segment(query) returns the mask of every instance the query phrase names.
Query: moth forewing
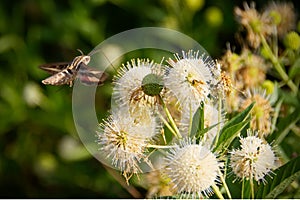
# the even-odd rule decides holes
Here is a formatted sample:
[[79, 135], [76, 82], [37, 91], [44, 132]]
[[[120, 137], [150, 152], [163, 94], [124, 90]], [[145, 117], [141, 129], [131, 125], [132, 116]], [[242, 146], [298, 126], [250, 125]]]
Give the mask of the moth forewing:
[[61, 85], [68, 84], [71, 86], [72, 86], [72, 83], [76, 76], [76, 71], [72, 70], [71, 70], [67, 68], [47, 78], [42, 81], [43, 84], [57, 85]]
[[57, 63], [51, 63], [40, 65], [39, 68], [49, 73], [50, 74], [55, 74], [59, 72], [60, 72], [68, 67], [71, 63], [72, 62], [61, 62]]

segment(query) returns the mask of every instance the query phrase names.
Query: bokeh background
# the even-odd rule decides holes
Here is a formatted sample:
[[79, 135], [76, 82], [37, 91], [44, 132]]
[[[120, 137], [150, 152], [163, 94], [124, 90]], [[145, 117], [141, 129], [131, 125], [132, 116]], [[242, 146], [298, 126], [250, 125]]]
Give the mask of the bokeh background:
[[[40, 81], [49, 75], [38, 68], [39, 64], [61, 61], [70, 61], [80, 53], [75, 49], [80, 49], [87, 54], [97, 45], [110, 36], [129, 29], [148, 26], [172, 28], [179, 31], [197, 40], [210, 54], [214, 58], [220, 58], [225, 51], [229, 42], [233, 48], [236, 44], [235, 34], [238, 29], [233, 13], [233, 7], [242, 5], [244, 1], [204, 0], [95, 0], [1, 0], [0, 7], [0, 197], [29, 198], [133, 198], [129, 191], [134, 188], [125, 189], [113, 175], [117, 176], [119, 173], [109, 172], [101, 164], [86, 151], [76, 132], [72, 116], [72, 88], [66, 86], [56, 87], [43, 85]], [[104, 86], [101, 93], [97, 98], [97, 113], [100, 118], [106, 115], [110, 105], [110, 86]], [[261, 0], [256, 2], [257, 8], [262, 8], [269, 2]], [[141, 187], [136, 187], [134, 192], [138, 192], [143, 197], [145, 190]], [[294, 1], [295, 11], [300, 12], [299, 1]]]

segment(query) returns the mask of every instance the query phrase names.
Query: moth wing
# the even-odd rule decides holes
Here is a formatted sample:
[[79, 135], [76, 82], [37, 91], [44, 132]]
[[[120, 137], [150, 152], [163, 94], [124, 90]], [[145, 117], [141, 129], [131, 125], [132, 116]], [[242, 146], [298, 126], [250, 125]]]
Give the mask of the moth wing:
[[67, 69], [64, 70], [49, 77], [43, 80], [42, 83], [48, 85], [46, 84], [53, 85], [57, 85], [72, 84], [72, 82], [75, 78], [76, 74], [74, 72]]
[[50, 74], [55, 74], [59, 72], [60, 72], [68, 67], [71, 63], [69, 62], [60, 62], [56, 63], [52, 63], [40, 65], [39, 68], [49, 73]]
[[108, 74], [103, 71], [102, 71], [95, 69], [89, 67], [82, 63], [79, 70], [78, 77], [78, 78], [81, 82], [82, 83], [89, 86], [92, 85], [102, 85], [107, 78], [108, 78]]

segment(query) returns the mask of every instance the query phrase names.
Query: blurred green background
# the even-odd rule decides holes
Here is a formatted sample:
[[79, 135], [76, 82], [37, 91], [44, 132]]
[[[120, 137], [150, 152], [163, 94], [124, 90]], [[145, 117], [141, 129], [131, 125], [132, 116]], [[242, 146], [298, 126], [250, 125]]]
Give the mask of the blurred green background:
[[[126, 198], [132, 197], [113, 177], [109, 175], [102, 165], [85, 150], [76, 132], [72, 116], [72, 89], [67, 86], [54, 87], [42, 85], [40, 81], [49, 75], [38, 68], [39, 64], [61, 61], [69, 61], [79, 54], [75, 49], [80, 49], [87, 54], [97, 45], [110, 36], [129, 29], [147, 26], [164, 27], [177, 30], [197, 40], [210, 54], [214, 58], [220, 58], [226, 49], [227, 41], [234, 47], [235, 41], [234, 35], [237, 30], [237, 24], [234, 19], [233, 12], [234, 6], [242, 6], [243, 1], [203, 0], [143, 0], [71, 0], [67, 1], [55, 0], [2, 0], [0, 4], [0, 131], [0, 197], [31, 198]], [[109, 87], [104, 87], [105, 92], [98, 96], [97, 113], [100, 119], [105, 115], [110, 103], [109, 94]], [[268, 2], [264, 1], [256, 2], [258, 8], [262, 7]], [[137, 188], [143, 197], [145, 192], [143, 188]], [[299, 12], [299, 3], [295, 2], [295, 10]]]

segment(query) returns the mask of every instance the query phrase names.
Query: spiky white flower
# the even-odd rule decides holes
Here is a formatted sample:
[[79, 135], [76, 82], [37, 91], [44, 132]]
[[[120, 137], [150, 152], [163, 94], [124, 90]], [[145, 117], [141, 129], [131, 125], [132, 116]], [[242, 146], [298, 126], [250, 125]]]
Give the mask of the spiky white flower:
[[200, 106], [200, 102], [206, 100], [210, 92], [210, 85], [214, 78], [211, 69], [213, 68], [214, 62], [207, 56], [203, 55], [199, 56], [199, 52], [190, 51], [186, 53], [183, 51], [183, 59], [180, 59], [179, 55], [175, 55], [175, 60], [170, 59], [168, 62], [170, 66], [164, 79], [165, 85], [176, 97], [181, 105], [185, 104], [196, 103]]
[[[235, 150], [232, 151], [230, 161], [232, 170], [237, 177], [244, 179], [244, 178], [248, 179], [252, 178], [257, 181], [261, 181], [265, 182], [265, 175], [270, 174], [272, 170], [275, 166], [276, 157], [270, 145], [261, 139], [256, 136], [252, 136], [248, 136], [245, 138], [240, 138], [241, 149]], [[249, 135], [251, 134], [251, 131], [247, 131]]]
[[145, 163], [152, 168], [151, 162], [147, 158], [147, 147], [151, 142], [153, 137], [157, 134], [159, 129], [155, 118], [151, 118], [151, 119], [147, 124], [144, 120], [143, 123], [137, 123], [135, 119], [131, 117], [125, 112], [120, 112], [110, 116], [104, 123], [100, 124], [101, 129], [98, 133], [98, 137], [101, 151], [106, 154], [106, 158], [110, 158], [113, 166], [122, 171], [125, 178], [128, 181], [132, 175], [138, 173], [142, 172], [140, 165], [141, 163]]
[[[113, 98], [118, 105], [117, 110], [121, 107], [127, 107], [129, 112], [131, 116], [135, 115], [135, 118], [140, 118], [145, 116], [148, 112], [150, 108], [150, 110], [157, 105], [159, 101], [158, 97], [155, 92], [159, 93], [162, 89], [162, 79], [160, 73], [162, 73], [161, 66], [156, 64], [152, 61], [140, 59], [134, 60], [134, 58], [131, 62], [127, 62], [127, 65], [123, 65], [114, 80], [114, 87]], [[149, 93], [149, 87], [151, 88]], [[154, 94], [153, 91], [153, 87], [154, 89]]]
[[173, 189], [175, 189], [179, 194], [186, 195], [193, 198], [200, 197], [204, 194], [206, 196], [211, 195], [213, 191], [212, 192], [211, 186], [219, 182], [218, 173], [221, 163], [219, 163], [215, 155], [206, 147], [201, 144], [196, 144], [195, 141], [187, 140], [183, 140], [179, 145], [172, 149], [168, 153], [165, 159], [167, 167], [166, 168], [166, 173], [170, 179], [172, 184], [174, 185]]

